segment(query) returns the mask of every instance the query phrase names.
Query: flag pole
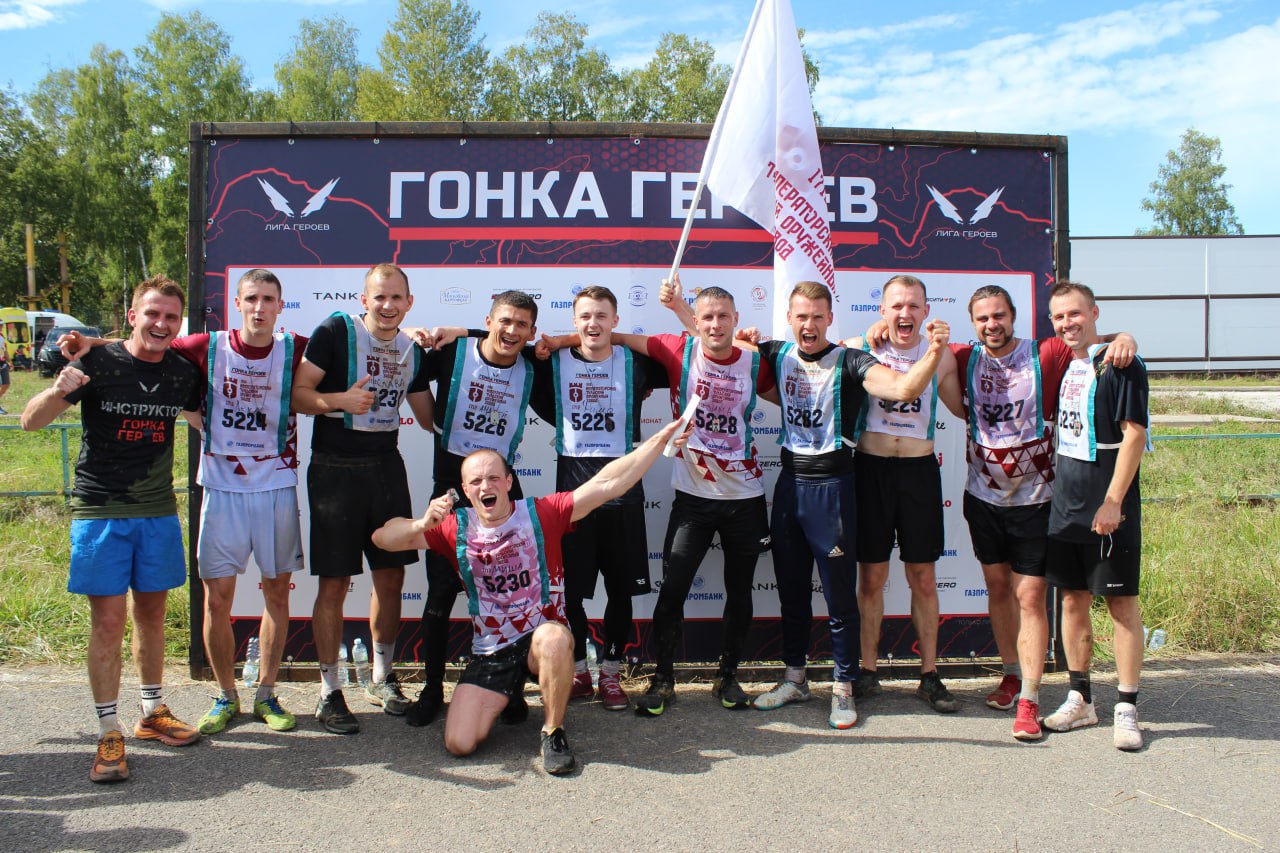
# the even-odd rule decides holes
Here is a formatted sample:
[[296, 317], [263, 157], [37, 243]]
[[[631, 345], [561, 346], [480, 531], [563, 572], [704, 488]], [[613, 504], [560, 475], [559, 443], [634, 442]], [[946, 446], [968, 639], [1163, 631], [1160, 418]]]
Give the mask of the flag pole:
[[738, 84], [743, 61], [766, 0], [758, 0], [742, 43], [737, 61], [713, 126], [700, 169], [699, 176], [675, 253], [669, 275], [669, 279], [673, 280], [678, 272], [685, 251], [699, 203], [707, 181], [707, 166], [712, 160], [720, 141], [715, 131], [726, 106], [730, 102]]

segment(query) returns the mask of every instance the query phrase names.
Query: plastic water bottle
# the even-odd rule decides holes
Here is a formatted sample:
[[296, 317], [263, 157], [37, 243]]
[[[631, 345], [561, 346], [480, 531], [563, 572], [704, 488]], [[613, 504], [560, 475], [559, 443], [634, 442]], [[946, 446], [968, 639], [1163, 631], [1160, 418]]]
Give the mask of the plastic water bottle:
[[260, 662], [259, 639], [252, 636], [248, 641], [246, 656], [242, 672], [245, 686], [251, 688], [256, 686], [259, 678], [260, 670]]
[[357, 684], [362, 688], [367, 687], [370, 680], [370, 668], [368, 647], [364, 645], [361, 638], [357, 638], [352, 647], [352, 659], [354, 663]]
[[1167, 635], [1164, 629], [1157, 628], [1151, 632], [1148, 646], [1149, 650], [1154, 651], [1158, 650], [1164, 646], [1167, 640]]
[[1144, 647], [1148, 646], [1151, 632], [1150, 628], [1144, 625], [1143, 628], [1144, 639], [1143, 643]]
[[349, 683], [348, 663], [349, 659], [347, 646], [344, 642], [340, 644], [338, 661], [339, 675], [339, 684], [341, 688], [347, 687]]

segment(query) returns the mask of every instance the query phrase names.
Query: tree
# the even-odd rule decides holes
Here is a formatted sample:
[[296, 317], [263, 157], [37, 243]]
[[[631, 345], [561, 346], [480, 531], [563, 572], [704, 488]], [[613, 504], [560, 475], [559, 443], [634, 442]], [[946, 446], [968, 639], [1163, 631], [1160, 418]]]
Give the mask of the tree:
[[152, 181], [150, 190], [158, 214], [151, 236], [150, 272], [165, 272], [177, 280], [186, 280], [185, 248], [188, 204], [189, 124], [193, 121], [244, 121], [261, 117], [266, 101], [254, 97], [242, 61], [231, 53], [229, 37], [216, 23], [195, 11], [186, 16], [164, 14], [148, 36], [144, 45], [136, 49], [139, 84], [130, 100], [135, 123], [143, 129]]
[[43, 290], [58, 277], [56, 234], [64, 225], [58, 203], [60, 180], [55, 147], [24, 111], [16, 95], [10, 90], [0, 90], [0, 305], [26, 304], [19, 300], [26, 294], [26, 269], [25, 224], [35, 225], [36, 241], [37, 282]]
[[358, 31], [338, 16], [315, 21], [306, 18], [300, 21], [298, 34], [294, 37], [292, 53], [277, 64], [274, 71], [279, 93], [274, 115], [288, 121], [351, 121], [357, 118], [357, 84], [362, 69], [356, 43]]
[[489, 109], [492, 117], [500, 120], [605, 121], [619, 118], [621, 106], [619, 79], [604, 52], [585, 47], [588, 28], [569, 13], [560, 14], [541, 12], [525, 43], [508, 49], [493, 66]]
[[416, 120], [475, 120], [483, 118], [487, 69], [489, 54], [476, 30], [479, 14], [464, 0], [400, 0], [397, 17], [384, 36], [379, 50], [380, 68], [362, 70], [358, 84], [357, 110], [361, 119], [372, 121]]
[[1180, 147], [1167, 153], [1165, 163], [1159, 167], [1157, 180], [1150, 184], [1151, 196], [1142, 200], [1141, 209], [1152, 212], [1156, 227], [1146, 230], [1139, 229], [1137, 234], [1202, 236], [1244, 233], [1236, 217], [1235, 210], [1227, 195], [1231, 185], [1221, 182], [1227, 167], [1221, 163], [1222, 152], [1220, 140], [1189, 127], [1182, 136]]
[[714, 48], [707, 42], [680, 34], [664, 33], [653, 58], [643, 67], [623, 74], [622, 81], [625, 102], [624, 117], [627, 121], [709, 123], [715, 120], [732, 71], [728, 65], [716, 62]]

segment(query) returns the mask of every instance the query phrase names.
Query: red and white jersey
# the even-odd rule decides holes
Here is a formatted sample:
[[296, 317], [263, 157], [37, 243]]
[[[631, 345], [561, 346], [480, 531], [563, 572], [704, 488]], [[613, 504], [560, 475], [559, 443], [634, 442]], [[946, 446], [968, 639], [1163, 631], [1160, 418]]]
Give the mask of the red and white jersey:
[[473, 508], [458, 509], [438, 527], [425, 533], [428, 548], [449, 557], [462, 578], [473, 623], [473, 655], [489, 655], [517, 641], [547, 621], [567, 623], [564, 612], [563, 569], [560, 538], [572, 529], [573, 492], [560, 492], [545, 498], [515, 501], [512, 514], [498, 527], [482, 527]]

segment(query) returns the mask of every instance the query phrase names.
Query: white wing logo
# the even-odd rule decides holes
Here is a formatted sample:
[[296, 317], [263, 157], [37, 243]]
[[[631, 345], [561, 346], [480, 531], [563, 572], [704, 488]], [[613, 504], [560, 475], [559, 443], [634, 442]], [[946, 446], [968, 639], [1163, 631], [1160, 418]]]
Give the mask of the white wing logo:
[[[310, 197], [302, 210], [301, 217], [305, 218], [314, 213], [318, 212], [325, 204], [340, 178], [334, 178], [327, 183]], [[273, 186], [262, 178], [258, 178], [258, 182], [270, 201], [273, 208], [290, 218], [294, 218], [295, 214], [286, 198]]]
[[[948, 218], [960, 224], [965, 224], [964, 218], [956, 206], [941, 192], [931, 185], [925, 185], [928, 191], [938, 206], [941, 213]], [[988, 217], [992, 212], [1005, 187], [1000, 187], [990, 194], [978, 205], [967, 224], [974, 224]]]

